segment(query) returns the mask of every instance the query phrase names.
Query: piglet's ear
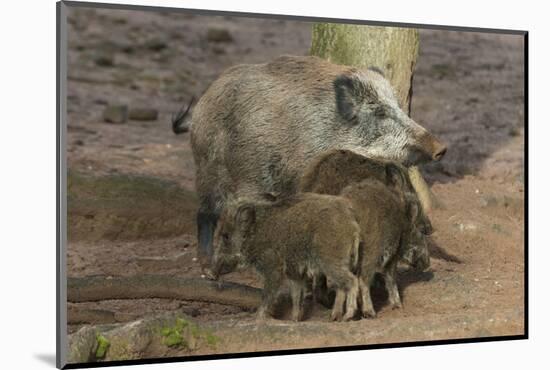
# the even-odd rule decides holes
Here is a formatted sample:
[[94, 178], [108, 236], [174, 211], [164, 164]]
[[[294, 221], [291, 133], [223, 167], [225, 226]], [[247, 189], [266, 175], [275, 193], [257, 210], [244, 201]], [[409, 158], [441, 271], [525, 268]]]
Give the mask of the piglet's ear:
[[403, 169], [400, 168], [396, 165], [392, 163], [388, 163], [386, 166], [386, 172], [387, 184], [393, 186], [397, 189], [402, 190], [405, 188], [406, 180], [405, 178], [406, 174]]
[[361, 96], [361, 82], [356, 77], [345, 74], [338, 76], [333, 83], [335, 93], [337, 112], [346, 120], [353, 123], [356, 123], [357, 116], [362, 99]]
[[251, 205], [244, 205], [239, 207], [236, 214], [236, 222], [237, 226], [241, 231], [245, 232], [249, 231], [251, 227], [255, 222], [255, 217], [256, 215], [254, 207]]

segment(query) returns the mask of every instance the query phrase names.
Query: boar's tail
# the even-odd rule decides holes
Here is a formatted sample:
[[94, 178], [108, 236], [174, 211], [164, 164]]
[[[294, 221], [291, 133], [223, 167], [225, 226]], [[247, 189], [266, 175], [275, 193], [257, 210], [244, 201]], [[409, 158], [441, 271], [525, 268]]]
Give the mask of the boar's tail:
[[194, 101], [195, 97], [193, 96], [186, 109], [184, 111], [183, 107], [177, 114], [172, 117], [172, 131], [176, 134], [180, 134], [188, 131], [189, 127], [188, 126], [184, 121]]

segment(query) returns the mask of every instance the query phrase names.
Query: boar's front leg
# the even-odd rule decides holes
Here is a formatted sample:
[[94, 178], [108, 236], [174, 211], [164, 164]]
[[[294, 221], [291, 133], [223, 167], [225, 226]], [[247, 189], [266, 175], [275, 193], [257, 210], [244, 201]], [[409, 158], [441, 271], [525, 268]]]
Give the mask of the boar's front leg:
[[306, 286], [304, 282], [300, 280], [289, 280], [291, 298], [292, 302], [292, 312], [291, 319], [294, 321], [302, 321], [304, 314], [304, 302], [306, 290]]
[[213, 211], [209, 203], [202, 202], [201, 206], [197, 214], [198, 245], [198, 258], [200, 263], [203, 268], [206, 268], [210, 266], [213, 255], [213, 239], [215, 230], [219, 215]]
[[264, 272], [264, 287], [262, 295], [262, 302], [257, 311], [257, 320], [264, 320], [273, 315], [273, 309], [277, 299], [278, 294], [282, 285], [284, 278], [282, 272], [277, 270], [271, 270], [273, 271]]
[[402, 304], [397, 284], [396, 277], [396, 270], [398, 258], [394, 258], [384, 269], [384, 278], [386, 289], [388, 293], [388, 299], [390, 304], [392, 308], [402, 308]]

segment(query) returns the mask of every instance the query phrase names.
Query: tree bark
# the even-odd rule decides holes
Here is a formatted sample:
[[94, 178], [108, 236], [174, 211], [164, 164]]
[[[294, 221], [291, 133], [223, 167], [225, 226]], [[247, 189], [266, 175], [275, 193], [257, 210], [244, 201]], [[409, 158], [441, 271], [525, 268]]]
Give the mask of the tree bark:
[[[318, 56], [337, 64], [349, 65], [363, 68], [376, 67], [383, 72], [392, 85], [401, 108], [410, 115], [412, 91], [412, 81], [419, 48], [419, 37], [418, 30], [406, 28], [322, 23], [318, 23], [313, 26], [312, 42], [310, 54]], [[430, 210], [435, 203], [435, 199], [416, 165], [409, 168], [411, 180], [425, 211]]]

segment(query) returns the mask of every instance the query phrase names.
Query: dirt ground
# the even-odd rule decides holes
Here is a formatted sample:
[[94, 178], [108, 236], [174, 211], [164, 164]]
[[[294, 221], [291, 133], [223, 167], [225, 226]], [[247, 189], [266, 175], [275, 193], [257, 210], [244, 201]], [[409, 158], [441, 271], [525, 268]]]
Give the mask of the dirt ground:
[[[188, 349], [156, 348], [143, 352], [143, 357], [317, 347], [524, 334], [524, 193], [523, 38], [518, 36], [445, 31], [421, 30], [420, 53], [413, 84], [412, 117], [449, 145], [444, 161], [424, 166], [423, 172], [443, 206], [430, 214], [436, 231], [430, 239], [431, 267], [422, 274], [400, 269], [399, 282], [405, 308], [394, 311], [385, 306], [385, 296], [379, 291], [374, 301], [380, 315], [375, 319], [341, 323], [328, 322], [329, 310], [315, 305], [307, 321], [296, 323], [279, 319], [257, 324], [254, 314], [229, 305], [161, 299], [111, 300], [92, 303], [69, 303], [69, 311], [104, 310], [113, 313], [116, 322], [125, 322], [169, 311], [179, 311], [212, 330], [221, 339], [217, 348]], [[188, 133], [176, 137], [170, 130], [170, 117], [194, 96], [198, 97], [224, 69], [235, 64], [265, 62], [282, 54], [307, 55], [310, 42], [310, 23], [303, 22], [131, 11], [80, 9], [69, 9], [68, 90], [68, 164], [70, 171], [92, 179], [107, 176], [138, 176], [166, 181], [191, 193], [194, 189], [194, 167]], [[176, 230], [168, 223], [159, 221], [158, 226], [172, 231], [138, 235], [92, 233], [93, 239], [70, 231], [68, 251], [68, 277], [99, 275], [120, 276], [155, 274], [194, 278], [201, 274], [195, 256], [196, 240], [193, 222], [181, 222]], [[109, 222], [109, 208], [93, 200], [93, 187], [69, 199], [69, 219], [80, 217], [73, 227], [98, 228], [98, 224], [86, 224], [94, 207], [103, 207], [99, 214]], [[106, 123], [102, 116], [107, 105], [157, 109], [159, 118], [149, 121], [130, 120], [120, 124]], [[224, 279], [260, 287], [254, 271], [228, 274]], [[85, 323], [70, 323], [68, 332], [73, 333]], [[196, 200], [190, 195], [187, 209], [194, 209]], [[131, 205], [141, 212], [139, 200]], [[86, 212], [75, 209], [85, 203]], [[89, 196], [87, 203], [74, 201]], [[125, 228], [126, 221], [113, 227]]]

